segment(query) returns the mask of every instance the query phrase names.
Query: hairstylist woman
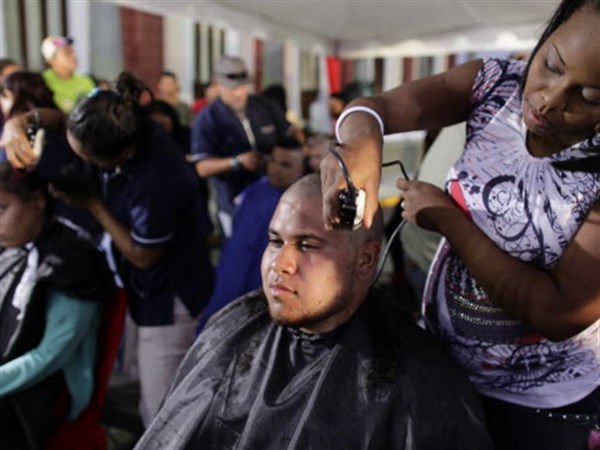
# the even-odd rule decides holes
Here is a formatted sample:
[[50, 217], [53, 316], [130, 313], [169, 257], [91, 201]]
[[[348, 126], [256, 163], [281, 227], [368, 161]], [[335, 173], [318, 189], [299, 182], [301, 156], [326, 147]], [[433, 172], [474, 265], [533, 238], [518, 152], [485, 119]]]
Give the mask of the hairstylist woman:
[[[600, 0], [563, 0], [546, 28], [528, 63], [494, 59], [471, 61], [440, 75], [407, 84], [381, 95], [352, 102], [338, 121], [338, 138], [346, 145], [341, 152], [354, 184], [367, 191], [366, 225], [370, 225], [375, 210], [380, 179], [382, 134], [419, 129], [434, 129], [467, 120], [467, 140], [463, 154], [448, 174], [445, 192], [427, 183], [400, 179], [397, 183], [404, 201], [404, 219], [445, 235], [430, 271], [424, 299], [424, 312], [429, 329], [444, 338], [485, 400], [489, 423], [497, 449], [583, 450], [598, 445], [599, 388], [600, 214]], [[338, 222], [336, 196], [345, 183], [336, 160], [329, 156], [321, 165], [325, 199], [324, 216], [330, 224]]]

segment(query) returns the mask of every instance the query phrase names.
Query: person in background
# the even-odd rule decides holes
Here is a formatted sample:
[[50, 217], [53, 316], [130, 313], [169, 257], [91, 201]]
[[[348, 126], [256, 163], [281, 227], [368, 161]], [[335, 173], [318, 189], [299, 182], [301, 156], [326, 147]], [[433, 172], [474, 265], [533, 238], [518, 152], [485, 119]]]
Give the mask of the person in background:
[[170, 104], [162, 100], [153, 100], [143, 105], [143, 109], [150, 119], [162, 126], [165, 131], [169, 134], [178, 145], [182, 152], [186, 155], [188, 155], [190, 151], [190, 128], [181, 124], [178, 114], [174, 107]]
[[3, 82], [6, 77], [12, 73], [21, 70], [20, 65], [15, 61], [11, 59], [5, 58], [0, 58], [0, 83]]
[[421, 329], [399, 314], [394, 302], [387, 301], [371, 286], [380, 254], [383, 216], [378, 214], [372, 227], [349, 231], [325, 230], [322, 214], [322, 196], [318, 174], [312, 174], [301, 179], [286, 191], [280, 200], [269, 226], [269, 242], [261, 262], [262, 288], [238, 299], [213, 317], [188, 353], [155, 420], [136, 446], [136, 450], [203, 448], [209, 450], [256, 449], [435, 450], [487, 450], [492, 448], [485, 426], [479, 399], [464, 375], [442, 347]]
[[[338, 121], [339, 138], [345, 147], [340, 151], [355, 185], [366, 190], [365, 224], [369, 227], [376, 208], [381, 169], [382, 134], [421, 129], [435, 129], [467, 120], [465, 149], [446, 177], [445, 191], [425, 182], [399, 179], [397, 185], [403, 198], [403, 219], [444, 235], [430, 271], [424, 295], [424, 314], [428, 329], [445, 340], [483, 397], [488, 421], [496, 450], [585, 450], [600, 446], [600, 375], [600, 276], [600, 49], [600, 0], [562, 0], [527, 62], [499, 59], [474, 60], [445, 73], [402, 85], [381, 95], [352, 102]], [[325, 199], [324, 216], [329, 227], [338, 220], [335, 198], [345, 182], [336, 161], [328, 156], [321, 165]]]
[[209, 178], [215, 190], [217, 205], [218, 220], [223, 238], [229, 238], [232, 231], [232, 220], [235, 207], [233, 201], [243, 188], [259, 179], [264, 169], [264, 157], [269, 155], [275, 144], [294, 131], [283, 114], [266, 99], [258, 95], [250, 95], [250, 86], [251, 78], [242, 59], [236, 57], [224, 56], [217, 62], [214, 77], [219, 98], [209, 105], [195, 118], [192, 130], [192, 154], [190, 159], [194, 164], [199, 176]]
[[268, 226], [278, 202], [283, 192], [303, 175], [303, 145], [294, 138], [286, 138], [276, 145], [268, 159], [266, 176], [244, 189], [236, 200], [237, 204], [234, 217], [232, 236], [223, 247], [217, 268], [215, 288], [206, 308], [202, 313], [197, 332], [201, 330], [212, 315], [238, 297], [260, 287], [261, 283], [260, 270], [260, 262], [268, 241]]
[[285, 89], [283, 85], [279, 84], [272, 84], [263, 89], [260, 95], [272, 101], [274, 105], [278, 108], [283, 115], [286, 116], [288, 110], [287, 103], [287, 97]]
[[12, 117], [34, 109], [35, 107], [56, 108], [56, 105], [53, 99], [53, 94], [46, 85], [42, 76], [38, 73], [22, 71], [16, 71], [3, 78], [0, 84], [0, 105], [3, 116], [8, 119]]
[[49, 67], [42, 74], [47, 85], [54, 94], [54, 100], [56, 104], [63, 112], [68, 113], [72, 110], [77, 102], [91, 91], [95, 86], [94, 82], [89, 76], [76, 73], [78, 63], [75, 51], [73, 47], [74, 40], [68, 36], [47, 36], [42, 43], [41, 50], [44, 59]]
[[308, 137], [306, 144], [306, 150], [307, 172], [318, 173], [320, 172], [320, 162], [328, 155], [330, 146], [334, 141], [335, 139], [333, 135], [323, 134], [316, 133]]
[[173, 72], [167, 71], [163, 71], [158, 78], [157, 85], [156, 98], [166, 102], [172, 106], [176, 111], [178, 115], [180, 124], [187, 127], [191, 126], [192, 118], [192, 112], [189, 105], [180, 99], [180, 88], [178, 78]]
[[[21, 70], [19, 65], [14, 60], [6, 58], [2, 58], [0, 61], [0, 86], [6, 77], [12, 73]], [[0, 113], [0, 135], [2, 131], [5, 119], [6, 119], [4, 113]]]
[[71, 230], [52, 218], [52, 204], [44, 179], [35, 171], [21, 171], [12, 168], [8, 162], [1, 162], [0, 167], [0, 419], [2, 426], [0, 445], [5, 450], [45, 449], [49, 438], [62, 421], [76, 418], [86, 407], [93, 395], [98, 335], [104, 304], [114, 298], [115, 292], [111, 274], [102, 254], [90, 243], [81, 239]]
[[196, 115], [211, 103], [218, 98], [218, 95], [216, 87], [216, 83], [214, 80], [208, 83], [202, 83], [198, 80], [196, 80], [194, 86], [194, 103], [192, 107], [192, 112], [194, 116]]

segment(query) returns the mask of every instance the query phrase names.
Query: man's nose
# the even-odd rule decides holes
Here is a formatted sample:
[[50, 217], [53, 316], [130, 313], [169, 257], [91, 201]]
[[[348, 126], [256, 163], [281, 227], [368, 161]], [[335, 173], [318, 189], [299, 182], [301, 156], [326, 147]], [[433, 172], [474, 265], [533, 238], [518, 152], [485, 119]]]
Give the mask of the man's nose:
[[274, 256], [272, 265], [275, 272], [279, 274], [283, 274], [290, 275], [296, 272], [297, 265], [294, 248], [292, 246], [288, 246], [284, 245], [279, 249], [278, 253]]

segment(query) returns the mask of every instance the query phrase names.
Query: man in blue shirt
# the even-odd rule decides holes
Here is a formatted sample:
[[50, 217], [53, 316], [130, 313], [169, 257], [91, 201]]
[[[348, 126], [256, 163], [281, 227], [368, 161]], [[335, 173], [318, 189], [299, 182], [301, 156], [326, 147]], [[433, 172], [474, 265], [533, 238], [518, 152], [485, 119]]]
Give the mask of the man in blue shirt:
[[201, 112], [193, 124], [191, 143], [191, 159], [195, 164], [197, 173], [202, 177], [209, 177], [216, 192], [219, 223], [223, 234], [226, 238], [231, 235], [234, 206], [233, 201], [243, 188], [260, 178], [263, 167], [263, 157], [269, 154], [276, 143], [290, 132], [290, 125], [280, 111], [266, 99], [259, 96], [249, 95], [251, 78], [242, 59], [225, 56], [216, 64], [215, 77], [216, 85], [219, 98]]
[[267, 164], [267, 175], [243, 190], [239, 196], [239, 202], [235, 212], [232, 235], [223, 248], [217, 269], [215, 289], [206, 307], [202, 313], [197, 330], [198, 334], [212, 315], [236, 298], [261, 286], [260, 262], [264, 251], [268, 243], [268, 225], [279, 200], [284, 191], [303, 175], [304, 159], [302, 143], [293, 138], [286, 138], [274, 147]]

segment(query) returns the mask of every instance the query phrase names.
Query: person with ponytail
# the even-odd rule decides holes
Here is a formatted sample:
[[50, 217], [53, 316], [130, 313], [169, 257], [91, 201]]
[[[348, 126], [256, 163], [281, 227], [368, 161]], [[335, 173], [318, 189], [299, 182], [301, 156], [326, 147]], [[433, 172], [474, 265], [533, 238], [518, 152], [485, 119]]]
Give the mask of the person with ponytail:
[[54, 191], [55, 195], [72, 204], [86, 208], [102, 226], [110, 238], [118, 273], [128, 293], [131, 317], [138, 327], [138, 359], [141, 388], [141, 416], [147, 426], [156, 412], [179, 364], [193, 340], [196, 320], [210, 296], [213, 285], [213, 270], [209, 257], [206, 239], [208, 219], [201, 217], [204, 213], [195, 175], [182, 154], [172, 147], [176, 145], [160, 126], [152, 123], [142, 112], [138, 99], [147, 88], [126, 71], [119, 76], [115, 91], [101, 90], [95, 92], [72, 111], [67, 122], [67, 138], [75, 154], [99, 167], [103, 196], [80, 196], [75, 192]]
[[0, 164], [0, 421], [2, 428], [0, 435], [0, 447], [7, 450], [46, 449], [49, 438], [62, 421], [77, 418], [90, 402], [95, 385], [95, 372], [99, 330], [103, 306], [115, 296], [115, 290], [111, 273], [101, 253], [89, 242], [80, 238], [70, 229], [54, 219], [51, 199], [48, 194], [46, 183], [37, 171], [17, 171], [7, 161]]
[[[66, 128], [68, 141], [74, 153], [97, 168], [99, 184], [97, 189], [71, 189], [67, 186], [51, 185], [53, 195], [69, 204], [88, 210], [105, 231], [104, 247], [109, 249], [116, 271], [128, 294], [130, 315], [137, 327], [137, 351], [141, 392], [140, 412], [144, 423], [148, 424], [156, 412], [179, 363], [193, 340], [196, 320], [209, 298], [213, 287], [214, 275], [207, 244], [208, 220], [197, 185], [196, 175], [174, 142], [160, 126], [149, 119], [140, 105], [139, 98], [150, 90], [131, 74], [125, 72], [119, 75], [114, 91], [96, 89], [77, 105], [67, 118], [39, 110], [44, 126]], [[18, 152], [19, 145], [26, 148], [19, 131], [32, 117], [26, 114], [16, 121], [9, 137], [8, 155], [15, 164], [28, 165], [36, 161]]]

